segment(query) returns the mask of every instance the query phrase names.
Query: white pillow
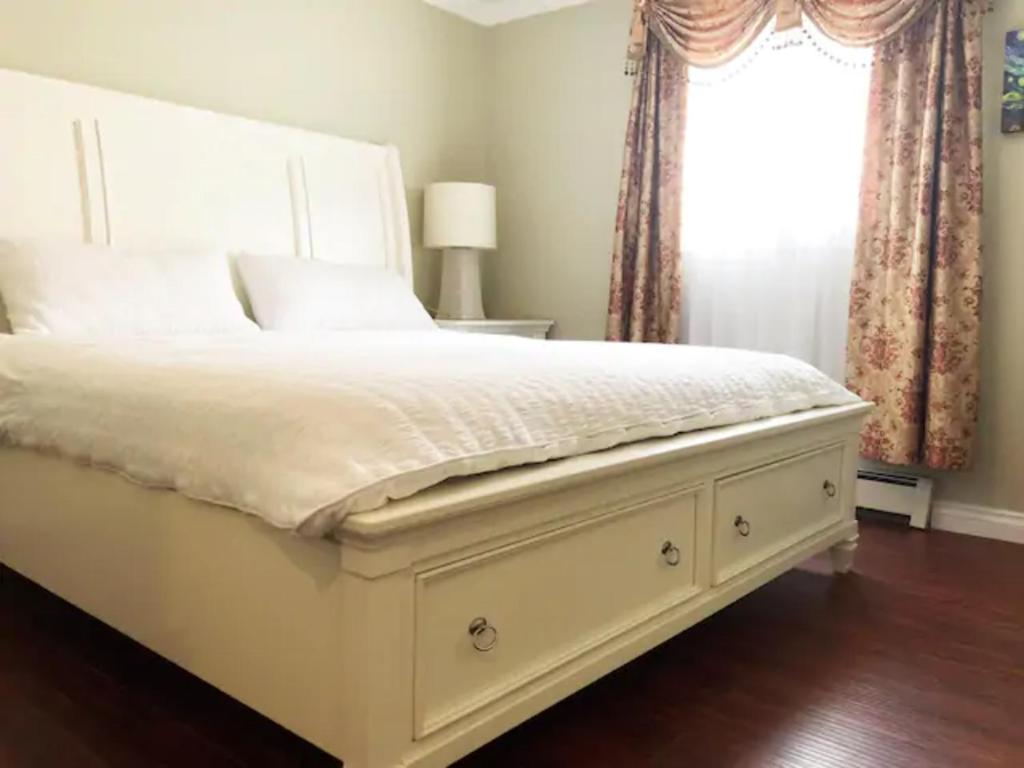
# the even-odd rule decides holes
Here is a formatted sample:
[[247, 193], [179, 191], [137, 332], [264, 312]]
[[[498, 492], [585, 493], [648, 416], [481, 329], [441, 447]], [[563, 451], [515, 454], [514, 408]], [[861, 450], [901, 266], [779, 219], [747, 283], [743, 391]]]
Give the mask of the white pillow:
[[297, 332], [336, 330], [433, 330], [436, 326], [411, 289], [399, 276], [381, 267], [345, 265], [299, 258], [245, 254], [238, 257], [237, 266], [258, 323], [266, 330]]
[[0, 290], [13, 332], [81, 336], [132, 336], [248, 332], [257, 330], [255, 324], [247, 318], [233, 288], [229, 264], [224, 253], [174, 253], [129, 254], [106, 246], [0, 241]]

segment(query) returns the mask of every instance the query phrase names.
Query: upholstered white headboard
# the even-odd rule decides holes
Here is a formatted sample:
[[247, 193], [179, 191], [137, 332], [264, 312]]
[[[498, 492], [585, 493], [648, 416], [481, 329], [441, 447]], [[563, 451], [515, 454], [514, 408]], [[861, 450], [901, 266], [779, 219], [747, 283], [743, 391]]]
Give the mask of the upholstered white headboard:
[[151, 249], [191, 247], [272, 254], [287, 254], [346, 263], [382, 265], [412, 281], [410, 233], [399, 159], [396, 149], [233, 117], [81, 85], [0, 69], [0, 237], [69, 239]]

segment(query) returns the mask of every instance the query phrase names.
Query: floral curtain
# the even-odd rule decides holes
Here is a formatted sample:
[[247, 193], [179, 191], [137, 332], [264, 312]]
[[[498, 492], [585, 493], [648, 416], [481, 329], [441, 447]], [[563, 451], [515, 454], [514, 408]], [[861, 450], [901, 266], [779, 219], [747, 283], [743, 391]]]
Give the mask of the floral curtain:
[[647, 47], [635, 80], [628, 124], [614, 242], [607, 337], [611, 341], [647, 341], [671, 343], [677, 340], [680, 310], [681, 160], [683, 143], [685, 98], [685, 64], [655, 40]]
[[[830, 36], [844, 43], [865, 45], [894, 35], [925, 11], [947, 0], [636, 0], [626, 70], [636, 76], [629, 118], [614, 244], [607, 335], [610, 340], [676, 342], [681, 299], [681, 161], [685, 120], [686, 65], [718, 66], [741, 54], [775, 17], [777, 29], [799, 25], [804, 11]], [[984, 0], [961, 0], [967, 5], [979, 4]]]
[[777, 0], [636, 0], [632, 26], [628, 59], [636, 62], [642, 60], [647, 43], [652, 35], [661, 41], [679, 57], [696, 66], [711, 67], [726, 63], [746, 49], [766, 26], [775, 14]]
[[945, 0], [802, 0], [802, 5], [806, 13], [825, 34], [841, 44], [851, 46], [872, 46], [891, 39], [907, 28], [922, 15]]
[[848, 356], [848, 385], [877, 406], [863, 433], [862, 450], [866, 457], [897, 464], [924, 463], [932, 468], [957, 469], [969, 466], [978, 406], [981, 273], [982, 152], [981, 101], [981, 15], [968, 0], [942, 0], [912, 27], [877, 50], [873, 69], [860, 222], [851, 299], [851, 323]]
[[981, 276], [981, 22], [990, 0], [636, 0], [626, 69], [637, 73], [628, 131], [616, 231], [608, 331], [609, 339], [675, 341], [680, 299], [681, 164], [686, 65], [717, 66], [740, 54], [775, 17], [777, 30], [799, 25], [804, 13], [831, 39], [850, 46], [876, 45], [858, 239], [851, 299], [848, 381], [852, 389], [878, 405], [862, 436], [864, 455], [889, 462], [949, 469], [968, 467], [977, 415]]
[[[642, 61], [648, 40], [655, 36], [688, 63], [695, 66], [712, 67], [726, 63], [747, 48], [773, 18], [777, 19], [777, 29], [799, 26], [802, 14], [806, 14], [829, 37], [841, 44], [851, 46], [871, 46], [891, 40], [925, 14], [939, 6], [947, 6], [947, 0], [635, 0], [627, 60], [634, 63]], [[956, 4], [965, 14], [974, 14], [987, 8], [992, 0], [957, 0]]]

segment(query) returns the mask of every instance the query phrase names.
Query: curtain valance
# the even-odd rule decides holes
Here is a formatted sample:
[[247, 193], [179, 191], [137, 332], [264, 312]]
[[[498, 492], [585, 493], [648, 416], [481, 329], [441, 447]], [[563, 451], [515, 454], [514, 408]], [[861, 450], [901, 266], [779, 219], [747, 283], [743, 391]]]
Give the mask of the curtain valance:
[[690, 64], [709, 67], [724, 64], [739, 54], [753, 42], [775, 14], [776, 7], [775, 0], [637, 0], [634, 12], [628, 56], [631, 65], [642, 62], [649, 32], [657, 36], [667, 48]]
[[[778, 29], [800, 26], [802, 14], [806, 14], [826, 35], [840, 44], [852, 46], [871, 46], [890, 40], [905, 30], [924, 13], [936, 6], [938, 0], [636, 0], [628, 54], [628, 67], [632, 70], [642, 61], [649, 33], [656, 35], [670, 50], [690, 64], [703, 67], [719, 66], [729, 61], [747, 48], [773, 18], [777, 18]], [[988, 9], [991, 0], [962, 0], [963, 14], [982, 13]]]

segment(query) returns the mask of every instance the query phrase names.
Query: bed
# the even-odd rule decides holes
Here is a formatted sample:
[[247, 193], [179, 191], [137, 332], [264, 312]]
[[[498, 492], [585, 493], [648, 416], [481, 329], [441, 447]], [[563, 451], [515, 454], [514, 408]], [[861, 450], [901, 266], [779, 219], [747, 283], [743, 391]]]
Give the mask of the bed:
[[[144, 484], [54, 451], [7, 444], [0, 451], [0, 561], [355, 767], [443, 766], [814, 555], [830, 550], [837, 572], [850, 570], [857, 539], [853, 497], [859, 427], [869, 405], [852, 400], [720, 426], [710, 421], [682, 434], [654, 433], [624, 444], [594, 445], [579, 455], [556, 453], [528, 465], [456, 471], [325, 518], [301, 533], [276, 527], [223, 501]], [[151, 247], [189, 245], [382, 265], [409, 281], [413, 275], [406, 198], [394, 149], [232, 118], [13, 72], [0, 72], [0, 99], [21, 108], [0, 126], [0, 159], [9, 170], [0, 181], [0, 231], [10, 236], [49, 236]], [[505, 340], [505, 344], [548, 345], [541, 341]]]

